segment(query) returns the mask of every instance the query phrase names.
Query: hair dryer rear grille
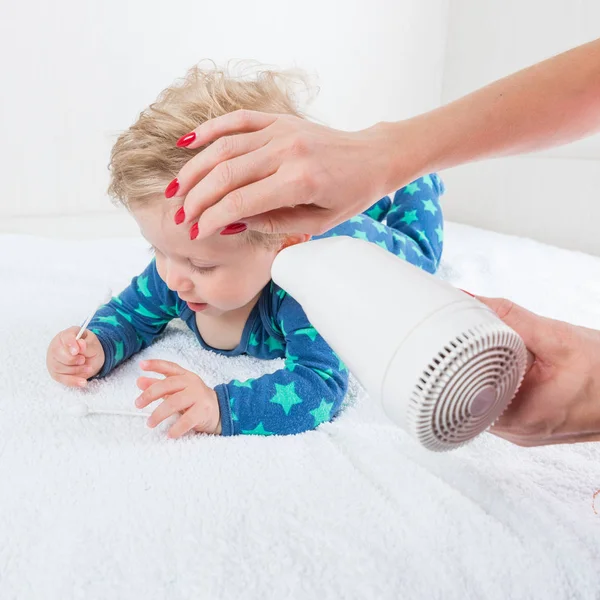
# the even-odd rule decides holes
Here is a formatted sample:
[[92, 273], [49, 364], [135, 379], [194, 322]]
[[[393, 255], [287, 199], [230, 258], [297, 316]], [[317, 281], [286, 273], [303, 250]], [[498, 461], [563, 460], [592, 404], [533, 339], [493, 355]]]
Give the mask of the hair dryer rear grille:
[[495, 323], [475, 327], [466, 331], [446, 344], [423, 371], [411, 395], [408, 418], [411, 429], [424, 446], [432, 450], [449, 450], [466, 443], [490, 426], [506, 408], [516, 393], [521, 382], [527, 359], [526, 350], [520, 337], [508, 327]]

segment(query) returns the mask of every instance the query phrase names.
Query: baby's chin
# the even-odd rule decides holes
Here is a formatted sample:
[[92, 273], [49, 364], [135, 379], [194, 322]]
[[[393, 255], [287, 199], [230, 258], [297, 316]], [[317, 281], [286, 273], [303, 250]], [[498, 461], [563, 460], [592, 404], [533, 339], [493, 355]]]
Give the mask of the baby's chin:
[[236, 303], [231, 305], [226, 308], [221, 307], [212, 305], [208, 305], [200, 310], [195, 310], [195, 306], [190, 306], [194, 312], [200, 313], [203, 315], [214, 317], [219, 317], [234, 312], [243, 310], [251, 304], [256, 304], [257, 298], [255, 297], [250, 300], [245, 302]]

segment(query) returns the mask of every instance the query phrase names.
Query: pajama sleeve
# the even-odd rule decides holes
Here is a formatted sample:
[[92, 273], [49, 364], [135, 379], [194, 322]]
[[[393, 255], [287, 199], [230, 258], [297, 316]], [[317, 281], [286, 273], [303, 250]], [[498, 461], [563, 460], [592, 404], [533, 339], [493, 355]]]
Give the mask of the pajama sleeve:
[[[431, 273], [436, 273], [442, 253], [443, 241], [443, 217], [439, 199], [444, 191], [443, 183], [435, 173], [423, 177], [393, 193], [391, 202], [386, 196], [363, 214], [355, 216], [314, 239], [343, 235], [372, 242], [401, 258]], [[385, 217], [386, 223], [381, 222]]]
[[[410, 262], [431, 273], [435, 273], [438, 267], [443, 247], [443, 217], [439, 199], [444, 192], [443, 182], [435, 173], [422, 177], [394, 193], [392, 200], [392, 206], [386, 217], [388, 228], [392, 230], [392, 239], [388, 243], [402, 246], [400, 250]], [[394, 251], [390, 246], [389, 250]]]
[[250, 434], [261, 435], [278, 435], [295, 434], [316, 428], [320, 423], [331, 420], [339, 410], [347, 390], [349, 374], [347, 368], [308, 321], [304, 312], [296, 301], [286, 293], [282, 300], [272, 326], [276, 327], [266, 342], [271, 351], [280, 353], [285, 348], [285, 365], [283, 369], [256, 379], [241, 382], [236, 380], [216, 386], [221, 415], [222, 435]]
[[110, 302], [100, 307], [87, 328], [98, 336], [105, 354], [105, 362], [97, 377], [103, 377], [121, 363], [150, 344], [165, 328], [168, 322], [178, 316], [180, 309], [178, 296], [167, 287], [158, 274], [154, 259], [141, 274], [133, 278], [131, 284], [116, 297], [111, 298]]

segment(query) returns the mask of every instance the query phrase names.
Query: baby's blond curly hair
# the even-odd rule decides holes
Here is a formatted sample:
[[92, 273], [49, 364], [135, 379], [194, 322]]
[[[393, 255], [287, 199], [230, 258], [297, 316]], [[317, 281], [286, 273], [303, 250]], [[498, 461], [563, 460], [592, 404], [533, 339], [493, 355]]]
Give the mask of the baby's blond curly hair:
[[[185, 77], [162, 91], [157, 100], [141, 112], [136, 122], [119, 136], [111, 151], [109, 196], [115, 201], [131, 208], [163, 196], [165, 188], [187, 161], [202, 149], [180, 148], [176, 146], [177, 140], [209, 119], [240, 109], [247, 109], [273, 113], [303, 116], [296, 105], [295, 90], [300, 83], [307, 89], [305, 76], [297, 71], [273, 71], [245, 63], [241, 65], [242, 74], [236, 76], [230, 68], [219, 69], [214, 65], [210, 68], [195, 66], [188, 71]], [[266, 235], [253, 233], [248, 237], [264, 240]]]

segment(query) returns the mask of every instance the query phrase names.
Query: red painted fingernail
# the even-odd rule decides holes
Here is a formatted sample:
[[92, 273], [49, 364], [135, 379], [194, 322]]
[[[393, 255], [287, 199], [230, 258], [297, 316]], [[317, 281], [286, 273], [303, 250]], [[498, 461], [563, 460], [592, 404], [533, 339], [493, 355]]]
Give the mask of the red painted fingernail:
[[198, 235], [198, 224], [196, 223], [194, 223], [190, 230], [190, 238], [191, 240], [195, 240]]
[[195, 132], [191, 132], [181, 137], [176, 143], [177, 147], [186, 147], [190, 145], [196, 138], [196, 136]]
[[175, 178], [175, 179], [171, 181], [165, 190], [165, 196], [166, 198], [170, 198], [174, 196], [178, 190], [179, 188], [179, 183], [177, 178]]
[[462, 291], [466, 294], [474, 298], [475, 297], [474, 294], [471, 293], [463, 289], [459, 288]]
[[234, 223], [229, 225], [222, 230], [220, 234], [223, 235], [231, 235], [241, 233], [247, 229], [247, 225], [243, 223]]
[[181, 224], [185, 219], [185, 212], [183, 207], [179, 207], [181, 208], [178, 210], [174, 216], [174, 220], [177, 225]]

